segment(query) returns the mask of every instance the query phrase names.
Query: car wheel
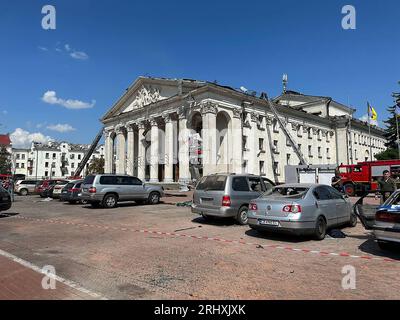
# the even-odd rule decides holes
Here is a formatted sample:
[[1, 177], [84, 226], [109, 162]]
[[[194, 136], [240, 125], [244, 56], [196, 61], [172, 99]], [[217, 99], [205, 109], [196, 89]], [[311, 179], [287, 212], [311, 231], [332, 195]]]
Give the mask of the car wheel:
[[248, 222], [248, 208], [246, 206], [242, 206], [244, 207], [241, 207], [238, 213], [236, 218], [237, 222], [241, 225], [246, 225]]
[[325, 238], [327, 229], [327, 225], [325, 220], [321, 215], [317, 220], [314, 232], [314, 236], [316, 240], [322, 240]]
[[103, 206], [106, 208], [115, 208], [117, 205], [117, 196], [113, 194], [109, 194], [111, 195], [106, 195], [103, 200]]
[[24, 189], [22, 189], [21, 191], [20, 189], [20, 194], [23, 196], [27, 196], [28, 194], [28, 190]]
[[160, 201], [160, 194], [157, 192], [151, 192], [148, 199], [148, 203], [154, 205], [159, 203]]
[[357, 220], [357, 216], [353, 213], [351, 213], [350, 221], [349, 222], [349, 226], [353, 228], [356, 227], [358, 221]]
[[354, 196], [355, 194], [355, 190], [354, 185], [350, 184], [348, 184], [344, 186], [344, 191], [346, 195], [350, 196]]

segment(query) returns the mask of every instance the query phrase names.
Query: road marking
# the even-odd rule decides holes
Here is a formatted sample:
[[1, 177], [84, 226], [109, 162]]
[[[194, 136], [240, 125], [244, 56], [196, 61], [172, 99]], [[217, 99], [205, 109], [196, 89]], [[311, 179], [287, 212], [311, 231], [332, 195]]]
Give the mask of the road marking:
[[56, 275], [50, 275], [45, 272], [39, 267], [35, 265], [12, 254], [0, 249], [0, 255], [9, 259], [17, 263], [38, 273], [42, 274], [55, 280], [63, 284], [76, 290], [86, 294], [94, 298], [102, 300], [106, 300], [108, 299], [104, 297], [99, 294], [87, 289], [72, 281], [61, 277]]
[[[175, 237], [181, 237], [218, 242], [223, 242], [229, 244], [239, 244], [273, 249], [284, 250], [295, 252], [301, 252], [307, 254], [316, 254], [324, 257], [329, 256], [343, 257], [344, 258], [361, 259], [365, 261], [379, 261], [396, 263], [400, 263], [400, 260], [397, 260], [389, 258], [368, 256], [362, 256], [354, 255], [344, 252], [339, 253], [314, 250], [302, 248], [295, 248], [274, 244], [261, 244], [243, 241], [244, 240], [233, 240], [204, 236], [197, 236], [171, 232], [172, 233], [144, 229], [140, 230], [128, 229], [124, 227], [118, 227], [99, 225], [89, 225], [82, 223], [69, 223], [72, 225], [78, 227], [86, 227], [110, 229], [121, 231], [129, 231], [137, 233], [152, 234], [163, 235]], [[0, 213], [0, 215], [12, 218], [37, 222], [44, 222], [56, 224], [65, 224], [66, 221], [46, 219], [41, 219], [22, 216], [8, 215], [4, 213]]]

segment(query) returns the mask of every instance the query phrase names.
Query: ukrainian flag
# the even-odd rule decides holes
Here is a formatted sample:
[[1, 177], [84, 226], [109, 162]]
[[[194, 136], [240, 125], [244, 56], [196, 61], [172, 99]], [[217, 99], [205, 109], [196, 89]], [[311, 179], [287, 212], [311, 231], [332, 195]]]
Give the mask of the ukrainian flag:
[[370, 119], [376, 121], [377, 119], [377, 113], [373, 107], [369, 105], [369, 102], [368, 104], [368, 113], [370, 117]]

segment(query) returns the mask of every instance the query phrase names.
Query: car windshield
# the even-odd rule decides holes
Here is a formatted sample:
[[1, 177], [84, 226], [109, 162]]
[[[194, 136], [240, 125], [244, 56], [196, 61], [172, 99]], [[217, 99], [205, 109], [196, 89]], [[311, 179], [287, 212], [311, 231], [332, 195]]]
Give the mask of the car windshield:
[[209, 176], [203, 177], [201, 181], [199, 183], [196, 189], [198, 190], [211, 191], [224, 191], [227, 178], [227, 176], [217, 175], [213, 176]]
[[265, 198], [270, 198], [283, 197], [288, 198], [299, 199], [304, 198], [309, 189], [309, 188], [304, 187], [284, 186], [278, 186], [264, 193], [262, 197]]
[[74, 183], [68, 183], [65, 187], [65, 188], [70, 189], [74, 187]]

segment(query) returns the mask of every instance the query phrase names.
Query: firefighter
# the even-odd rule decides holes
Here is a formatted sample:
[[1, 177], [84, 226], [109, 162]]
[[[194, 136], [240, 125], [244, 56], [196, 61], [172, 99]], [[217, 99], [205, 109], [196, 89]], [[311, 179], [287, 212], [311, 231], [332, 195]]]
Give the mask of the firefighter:
[[395, 180], [391, 178], [390, 173], [388, 170], [384, 170], [383, 173], [383, 178], [379, 179], [378, 182], [378, 191], [381, 195], [381, 204], [383, 204], [397, 188]]

